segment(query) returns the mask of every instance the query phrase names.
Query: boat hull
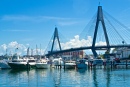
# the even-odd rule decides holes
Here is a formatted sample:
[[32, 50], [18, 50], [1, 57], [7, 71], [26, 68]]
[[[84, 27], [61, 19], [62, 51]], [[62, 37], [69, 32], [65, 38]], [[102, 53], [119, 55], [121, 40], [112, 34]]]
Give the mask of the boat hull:
[[87, 64], [81, 63], [82, 64], [77, 64], [77, 68], [80, 69], [86, 69], [87, 68]]
[[31, 64], [23, 63], [8, 63], [11, 68], [14, 69], [26, 69], [35, 68], [36, 67], [35, 64]]
[[6, 61], [2, 60], [0, 62], [0, 68], [3, 69], [7, 69], [11, 68]]
[[37, 63], [36, 66], [36, 68], [41, 69], [46, 69], [50, 67], [50, 65], [49, 64]]
[[65, 67], [67, 69], [75, 69], [76, 65], [74, 64], [65, 64], [64, 68]]

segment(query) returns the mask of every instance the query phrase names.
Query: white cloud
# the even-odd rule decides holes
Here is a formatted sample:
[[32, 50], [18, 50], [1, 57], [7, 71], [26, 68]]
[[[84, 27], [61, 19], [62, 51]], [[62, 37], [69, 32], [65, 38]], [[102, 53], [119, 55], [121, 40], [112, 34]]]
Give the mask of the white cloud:
[[7, 49], [7, 45], [6, 44], [2, 44], [4, 45], [1, 45], [1, 49], [3, 49], [5, 51]]
[[[53, 21], [57, 24], [61, 26], [73, 25], [79, 23], [84, 23], [83, 19], [75, 18], [68, 18], [60, 17], [46, 16], [33, 16], [19, 15], [6, 15], [2, 17], [1, 20], [4, 21], [9, 21], [13, 22], [11, 21], [15, 22], [13, 21], [22, 22], [28, 22], [26, 21], [33, 22], [45, 22], [49, 21], [53, 22]], [[22, 30], [11, 30], [14, 31], [24, 31]], [[8, 31], [7, 29], [6, 31]]]
[[[2, 44], [0, 47], [0, 55], [5, 55], [6, 54], [6, 50], [7, 50], [7, 54], [12, 55], [16, 53], [16, 52], [20, 55], [26, 55], [27, 54], [27, 50], [30, 45], [28, 44], [23, 45], [25, 44], [21, 44], [16, 41], [13, 41], [7, 44]], [[42, 54], [43, 55], [45, 50], [43, 49], [37, 49], [38, 54]], [[33, 55], [37, 54], [36, 53], [36, 49], [33, 49]], [[30, 51], [29, 53], [31, 56], [31, 49], [28, 51]]]
[[[91, 46], [92, 44], [92, 37], [91, 36], [87, 36], [87, 39], [81, 39], [80, 41], [79, 36], [80, 35], [76, 35], [75, 37], [74, 35], [74, 39], [69, 39], [71, 40], [65, 43], [61, 43], [62, 49], [67, 49], [71, 48], [80, 47]], [[106, 42], [100, 41], [97, 43], [96, 42], [96, 46], [99, 45], [97, 46], [102, 45], [106, 45]]]
[[3, 16], [1, 20], [6, 21], [30, 21], [34, 19], [34, 18], [28, 16], [20, 15], [6, 15], [4, 16]]
[[17, 48], [18, 46], [18, 42], [16, 41], [12, 41], [14, 42], [10, 42], [8, 45], [8, 48]]
[[102, 45], [100, 46], [106, 45], [106, 42], [100, 41], [94, 45], [98, 46]]
[[[69, 41], [65, 43], [61, 43], [62, 50], [63, 49], [68, 49], [72, 48], [81, 47], [91, 46], [92, 44], [93, 39], [92, 38], [91, 36], [87, 36], [87, 39], [80, 39], [79, 35], [75, 35], [77, 36], [74, 36], [74, 38], [69, 40]], [[102, 45], [100, 46], [105, 45], [106, 45], [106, 42], [100, 41], [95, 44], [97, 46]], [[87, 54], [92, 54], [92, 51], [89, 49], [85, 51]], [[104, 51], [97, 51], [97, 54], [99, 52], [100, 53], [104, 53]]]
[[6, 15], [2, 17], [1, 20], [6, 21], [42, 21], [55, 20], [59, 21], [63, 20], [61, 21], [69, 20], [69, 21], [73, 19], [73, 20], [76, 18], [66, 18], [60, 17], [46, 16], [33, 16], [19, 15]]
[[[28, 44], [23, 45], [25, 44], [21, 44], [16, 41], [13, 41], [8, 44], [2, 44], [0, 47], [0, 55], [4, 55], [6, 52], [6, 48], [8, 52], [6, 53], [10, 54], [11, 52], [12, 55], [17, 52], [19, 55], [26, 55], [27, 54], [27, 50], [30, 45]], [[65, 43], [61, 43], [61, 45], [62, 49], [66, 49], [78, 47], [91, 46], [92, 44], [92, 37], [91, 36], [87, 36], [87, 39], [80, 39], [79, 35], [75, 35], [77, 36], [74, 36], [74, 38], [69, 40], [69, 41]], [[45, 49], [41, 49], [37, 48], [37, 50], [38, 54], [42, 54], [43, 55], [45, 51]], [[101, 41], [97, 43], [95, 44], [97, 45], [106, 45], [106, 42]], [[36, 48], [34, 49], [32, 49], [33, 51], [33, 55], [37, 54], [36, 53]], [[29, 53], [31, 56], [31, 49], [30, 47]], [[16, 49], [17, 48], [19, 49]]]
[[87, 46], [91, 46], [87, 43], [91, 43], [91, 41], [92, 41], [90, 37], [89, 36], [87, 40], [83, 39], [81, 40], [79, 39], [79, 35], [77, 35], [73, 37], [75, 38], [73, 39], [69, 39], [71, 40], [65, 43], [61, 43], [62, 49], [66, 49], [78, 47]]
[[[8, 54], [11, 53], [12, 55], [17, 52], [19, 55], [25, 54], [26, 49], [25, 51], [26, 48], [28, 48], [22, 44], [20, 44], [16, 41], [13, 41], [8, 44], [2, 44], [1, 47], [0, 54], [3, 55], [6, 53], [6, 49]], [[17, 49], [18, 47], [18, 51]]]
[[32, 30], [27, 30], [15, 29], [10, 29], [6, 30], [2, 30], [2, 31], [13, 32], [30, 32]]

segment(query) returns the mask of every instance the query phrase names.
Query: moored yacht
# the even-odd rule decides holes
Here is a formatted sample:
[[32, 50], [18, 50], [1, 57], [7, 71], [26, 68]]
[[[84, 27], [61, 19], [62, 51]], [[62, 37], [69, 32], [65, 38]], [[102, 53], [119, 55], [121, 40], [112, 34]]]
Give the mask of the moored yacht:
[[53, 58], [51, 61], [51, 67], [53, 68], [57, 66], [62, 66], [63, 65], [63, 61], [61, 57], [55, 57], [57, 58]]
[[101, 68], [103, 65], [103, 59], [92, 59], [88, 60], [88, 61], [87, 65], [92, 66], [90, 67], [95, 66], [97, 68]]
[[46, 59], [40, 59], [38, 60], [37, 60], [36, 64], [36, 68], [41, 69], [46, 69], [50, 67], [50, 64], [48, 64], [48, 60]]
[[33, 58], [19, 58], [19, 57], [16, 59], [11, 60], [13, 61], [8, 62], [9, 66], [13, 69], [26, 69], [35, 68], [36, 60]]
[[78, 69], [86, 69], [87, 67], [87, 62], [86, 64], [87, 60], [85, 59], [79, 59], [78, 61], [77, 59], [76, 66]]
[[0, 68], [3, 69], [7, 69], [11, 67], [8, 65], [9, 60], [3, 59], [4, 60], [0, 60]]
[[66, 69], [75, 69], [76, 66], [76, 62], [75, 61], [69, 60], [70, 61], [65, 61], [64, 66]]

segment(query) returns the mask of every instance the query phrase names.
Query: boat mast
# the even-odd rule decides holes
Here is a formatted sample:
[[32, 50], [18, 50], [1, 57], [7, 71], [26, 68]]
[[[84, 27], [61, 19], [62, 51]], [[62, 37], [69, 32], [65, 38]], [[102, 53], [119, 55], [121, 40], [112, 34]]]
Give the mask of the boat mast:
[[40, 45], [40, 61], [41, 59], [41, 43]]

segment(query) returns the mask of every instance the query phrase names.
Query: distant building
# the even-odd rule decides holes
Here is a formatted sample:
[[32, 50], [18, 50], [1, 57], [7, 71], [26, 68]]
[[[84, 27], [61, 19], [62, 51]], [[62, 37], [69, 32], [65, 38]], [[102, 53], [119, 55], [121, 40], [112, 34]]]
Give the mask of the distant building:
[[78, 51], [74, 51], [70, 52], [64, 52], [62, 55], [63, 58], [69, 58], [67, 59], [72, 58], [82, 58], [86, 55], [84, 55], [84, 51], [82, 50]]
[[125, 58], [129, 58], [130, 54], [130, 48], [125, 48], [127, 47], [123, 48], [119, 48], [114, 51], [114, 53], [117, 55], [114, 57], [118, 58], [122, 58], [120, 59]]

